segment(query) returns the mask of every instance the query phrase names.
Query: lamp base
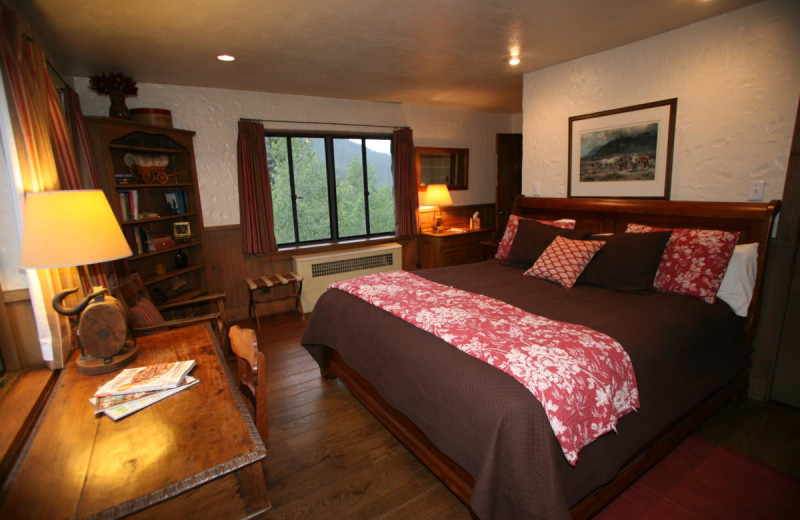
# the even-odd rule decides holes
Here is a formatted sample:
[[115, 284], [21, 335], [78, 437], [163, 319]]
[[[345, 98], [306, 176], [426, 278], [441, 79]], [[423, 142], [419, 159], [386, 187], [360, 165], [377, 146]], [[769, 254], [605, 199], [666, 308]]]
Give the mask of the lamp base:
[[106, 364], [106, 360], [102, 358], [97, 358], [90, 356], [81, 356], [77, 362], [77, 369], [79, 373], [86, 375], [97, 375], [112, 372], [120, 369], [132, 362], [138, 356], [138, 351], [135, 345], [124, 349], [119, 353], [110, 357], [110, 362]]

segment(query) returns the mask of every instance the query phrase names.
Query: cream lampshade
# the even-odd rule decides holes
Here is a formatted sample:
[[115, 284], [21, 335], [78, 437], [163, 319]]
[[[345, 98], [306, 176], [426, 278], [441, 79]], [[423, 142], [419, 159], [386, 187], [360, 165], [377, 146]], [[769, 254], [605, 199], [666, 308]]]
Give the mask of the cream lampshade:
[[[37, 191], [27, 194], [26, 198], [20, 266], [31, 269], [76, 266], [114, 260], [129, 256], [132, 252], [102, 190]], [[95, 287], [83, 301], [71, 309], [64, 307], [63, 300], [78, 289], [65, 290], [53, 297], [53, 308], [60, 314], [74, 319], [81, 347], [81, 356], [77, 363], [78, 372], [85, 374], [101, 374], [116, 370], [130, 363], [137, 355], [135, 343], [128, 343], [125, 309], [119, 301], [104, 294], [108, 291], [102, 287]]]
[[[434, 207], [434, 231], [437, 232], [441, 230], [443, 226], [441, 215], [440, 207], [453, 205], [453, 201], [445, 184], [433, 184], [428, 186], [426, 190], [420, 198], [420, 204], [422, 205]], [[439, 210], [439, 217], [435, 216], [436, 210]]]
[[29, 192], [26, 197], [20, 265], [24, 268], [45, 268], [75, 266], [114, 260], [129, 256], [132, 252], [102, 190], [68, 190], [64, 191]]

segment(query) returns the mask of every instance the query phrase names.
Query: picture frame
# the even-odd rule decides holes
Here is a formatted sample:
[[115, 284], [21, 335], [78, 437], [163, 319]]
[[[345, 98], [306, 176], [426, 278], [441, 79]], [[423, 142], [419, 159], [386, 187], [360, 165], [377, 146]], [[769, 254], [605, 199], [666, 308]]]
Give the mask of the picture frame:
[[188, 238], [192, 236], [189, 222], [173, 222], [173, 238]]
[[670, 199], [677, 97], [664, 100], [605, 111], [569, 117], [568, 197], [648, 198], [655, 199]]
[[164, 194], [166, 204], [170, 214], [183, 214], [187, 213], [186, 198], [185, 192], [181, 191], [166, 191]]

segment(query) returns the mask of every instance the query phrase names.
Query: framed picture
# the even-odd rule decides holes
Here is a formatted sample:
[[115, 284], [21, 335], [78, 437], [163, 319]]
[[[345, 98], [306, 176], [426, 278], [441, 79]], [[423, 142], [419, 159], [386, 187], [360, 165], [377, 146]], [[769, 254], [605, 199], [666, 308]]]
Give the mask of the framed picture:
[[670, 191], [677, 97], [666, 100], [578, 116], [569, 118], [569, 158], [568, 197], [652, 198], [669, 199]]
[[186, 238], [191, 237], [190, 222], [173, 222], [173, 238]]
[[187, 213], [186, 200], [186, 194], [182, 191], [168, 191], [164, 193], [165, 200], [170, 214], [183, 214]]

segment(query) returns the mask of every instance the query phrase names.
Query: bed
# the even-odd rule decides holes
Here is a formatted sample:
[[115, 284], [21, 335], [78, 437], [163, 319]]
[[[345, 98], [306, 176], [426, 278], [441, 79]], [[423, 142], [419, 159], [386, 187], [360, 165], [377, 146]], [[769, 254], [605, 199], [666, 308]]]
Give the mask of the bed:
[[[531, 314], [585, 327], [611, 337], [624, 347], [635, 370], [640, 401], [637, 411], [621, 415], [614, 431], [600, 436], [580, 451], [576, 465], [567, 462], [542, 405], [518, 380], [387, 311], [341, 289], [329, 289], [317, 303], [302, 340], [326, 377], [339, 377], [368, 408], [481, 519], [546, 518], [588, 518], [604, 506], [724, 403], [746, 392], [751, 340], [755, 329], [769, 235], [779, 205], [777, 201], [766, 203], [712, 203], [621, 199], [566, 199], [518, 197], [513, 210], [520, 228], [509, 255], [478, 263], [415, 272], [420, 278], [491, 298]], [[756, 276], [750, 304], [737, 311], [719, 298], [712, 304], [697, 297], [653, 291], [623, 290], [579, 281], [569, 288], [535, 276], [523, 276], [530, 252], [522, 248], [523, 223], [526, 237], [563, 217], [575, 221], [574, 229], [561, 237], [594, 241], [628, 240], [628, 224], [650, 226], [648, 237], [673, 229], [710, 229], [734, 235], [739, 244], [757, 243]], [[666, 244], [678, 233], [664, 232]]]

